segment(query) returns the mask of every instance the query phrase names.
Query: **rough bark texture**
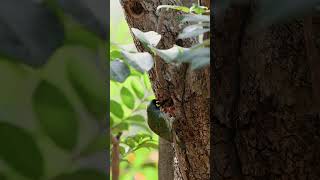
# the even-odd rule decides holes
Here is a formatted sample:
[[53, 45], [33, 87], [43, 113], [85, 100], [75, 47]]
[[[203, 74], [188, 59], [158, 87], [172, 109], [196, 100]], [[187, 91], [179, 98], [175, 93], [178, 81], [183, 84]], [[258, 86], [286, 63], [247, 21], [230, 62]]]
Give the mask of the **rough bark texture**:
[[[213, 92], [213, 108], [214, 114], [212, 134], [213, 172], [211, 176], [213, 180], [228, 179], [259, 180], [315, 180], [320, 179], [320, 130], [319, 107], [316, 102], [319, 97], [318, 87], [320, 82], [317, 78], [319, 71], [320, 33], [316, 18], [311, 22], [304, 19], [294, 20], [287, 23], [274, 25], [251, 35], [246, 31], [247, 21], [250, 20], [252, 7], [233, 6], [229, 8], [223, 17], [215, 17], [216, 25], [211, 35], [214, 39], [213, 47], [214, 51]], [[311, 33], [305, 30], [312, 29]], [[309, 37], [304, 36], [309, 33]]]
[[[209, 179], [209, 140], [210, 136], [209, 127], [209, 103], [210, 99], [209, 74], [209, 68], [193, 72], [189, 70], [188, 65], [184, 64], [179, 66], [171, 65], [166, 63], [158, 57], [155, 57], [155, 66], [149, 73], [152, 83], [154, 91], [158, 100], [166, 102], [163, 106], [163, 110], [175, 118], [173, 125], [173, 130], [183, 145], [181, 148], [177, 143], [174, 143], [175, 160], [175, 179], [198, 179], [205, 180]], [[134, 27], [143, 31], [157, 31], [162, 35], [162, 39], [158, 46], [161, 50], [170, 48], [175, 44], [186, 47], [190, 47], [194, 41], [188, 40], [177, 40], [176, 38], [181, 30], [177, 18], [179, 14], [174, 10], [162, 11], [161, 19], [156, 13], [156, 9], [159, 4], [179, 4], [181, 1], [167, 0], [148, 0], [143, 1], [133, 0], [122, 0], [121, 3], [125, 13], [126, 19], [130, 27]], [[147, 51], [138, 40], [134, 40], [136, 46], [139, 51]], [[182, 0], [183, 5], [190, 6], [192, 1]], [[164, 173], [161, 177], [165, 176]], [[159, 25], [159, 19], [161, 20]]]

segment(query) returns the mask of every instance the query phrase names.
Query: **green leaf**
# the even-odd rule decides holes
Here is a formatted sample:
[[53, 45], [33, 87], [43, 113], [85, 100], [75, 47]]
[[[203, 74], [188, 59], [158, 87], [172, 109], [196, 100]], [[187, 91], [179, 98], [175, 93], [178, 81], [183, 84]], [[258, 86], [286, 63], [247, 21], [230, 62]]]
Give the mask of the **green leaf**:
[[110, 52], [110, 59], [112, 60], [119, 59], [123, 58], [121, 54], [121, 51], [117, 50], [114, 50]]
[[[84, 26], [74, 21], [74, 19], [70, 18], [63, 18], [65, 22], [64, 21], [65, 29], [65, 41], [64, 45], [78, 46], [80, 45], [83, 47], [89, 48], [93, 50], [95, 50], [104, 43], [101, 39], [92, 32], [87, 30]], [[64, 15], [66, 14], [62, 13], [62, 17], [66, 16]], [[50, 1], [56, 1], [54, 0], [49, 0]], [[47, 3], [49, 1], [47, 0], [46, 0]]]
[[55, 144], [61, 148], [65, 150], [71, 151], [75, 146], [77, 142], [78, 128], [78, 121], [77, 116], [73, 107], [68, 100], [61, 90], [56, 87], [52, 84], [45, 80], [42, 80], [38, 85], [33, 95], [33, 108], [37, 118], [40, 124], [44, 131]]
[[119, 45], [119, 48], [122, 50], [133, 53], [139, 52], [138, 51], [136, 48], [136, 47], [134, 43], [133, 44], [123, 45]]
[[[2, 0], [0, 7], [0, 27], [1, 31], [0, 38], [1, 39], [0, 46], [0, 54], [22, 62], [33, 67], [39, 67], [45, 64], [49, 59], [49, 58], [56, 49], [63, 45], [64, 41], [64, 28], [58, 17], [49, 9], [42, 4], [34, 1], [6, 0]], [[24, 12], [22, 13], [16, 13], [18, 12]]]
[[[150, 102], [151, 101], [156, 98], [155, 95], [151, 95], [149, 96], [148, 96], [146, 100]], [[142, 107], [144, 110], [146, 106], [144, 105]]]
[[[127, 159], [122, 159], [124, 158], [120, 159], [120, 162], [123, 163], [125, 162], [126, 164], [125, 168], [128, 168], [130, 163]], [[123, 156], [125, 156], [124, 154]]]
[[204, 27], [200, 24], [195, 24], [193, 25], [192, 25], [185, 27], [181, 33], [179, 34], [178, 38], [181, 39], [196, 37], [200, 35], [210, 31], [210, 29], [208, 28], [202, 28]]
[[147, 123], [136, 122], [132, 122], [134, 121], [130, 122], [130, 126], [132, 127], [136, 126], [137, 127], [142, 128], [149, 132], [151, 132], [150, 129], [146, 124]]
[[210, 48], [191, 48], [187, 50], [182, 52], [180, 56], [180, 58], [179, 56], [181, 62], [190, 62], [197, 61], [197, 58], [204, 58], [202, 57], [210, 58]]
[[144, 84], [147, 89], [151, 91], [152, 89], [149, 77], [147, 73], [146, 72], [143, 76]]
[[134, 148], [136, 146], [136, 142], [135, 141], [132, 137], [129, 137], [123, 142], [131, 148]]
[[131, 53], [124, 51], [122, 51], [122, 54], [127, 62], [134, 68], [140, 72], [143, 72], [141, 73], [148, 71], [153, 67], [154, 63], [152, 56], [147, 52], [140, 53]]
[[198, 23], [201, 22], [210, 22], [210, 16], [208, 15], [203, 15], [191, 14], [187, 14], [185, 15], [184, 16], [184, 17], [182, 21], [183, 23], [188, 22]]
[[73, 19], [77, 20], [76, 21], [87, 29], [94, 33], [104, 40], [107, 40], [107, 35], [108, 29], [107, 18], [105, 12], [105, 6], [106, 8], [108, 2], [106, 1], [89, 1], [67, 0], [69, 1], [61, 0], [57, 0], [56, 2], [58, 3], [60, 7], [62, 7], [65, 14], [63, 15], [71, 15]]
[[156, 168], [157, 166], [158, 165], [154, 162], [147, 162], [145, 163], [144, 163], [140, 166], [143, 168], [148, 168], [148, 167], [152, 168]]
[[145, 118], [143, 116], [139, 115], [135, 115], [128, 117], [127, 120], [137, 122], [145, 122]]
[[182, 54], [185, 51], [189, 50], [188, 48], [184, 48], [176, 45], [175, 44], [172, 48], [163, 50], [155, 48], [151, 48], [156, 52], [156, 54], [159, 56], [164, 60], [169, 63], [175, 62], [179, 62], [179, 58]]
[[150, 148], [154, 149], [158, 149], [158, 145], [154, 143], [150, 142], [146, 142], [144, 143], [139, 145], [139, 148], [146, 148], [150, 149]]
[[117, 134], [124, 131], [129, 129], [129, 124], [125, 122], [122, 122], [112, 127], [112, 129], [111, 129], [113, 134]]
[[192, 48], [187, 51], [183, 52], [180, 58], [181, 60], [181, 62], [187, 62], [191, 63], [191, 68], [192, 70], [199, 69], [206, 66], [210, 64], [210, 48]]
[[157, 7], [157, 11], [158, 13], [160, 9], [164, 8], [168, 10], [168, 9], [172, 9], [180, 11], [187, 13], [191, 12], [190, 11], [190, 9], [188, 7], [182, 6], [166, 5], [161, 5]]
[[123, 156], [125, 156], [126, 152], [125, 147], [121, 146], [119, 146], [120, 155]]
[[107, 174], [105, 172], [101, 172], [96, 170], [90, 169], [83, 169], [72, 173], [68, 173], [62, 174], [57, 176], [50, 180], [105, 180], [107, 178]]
[[144, 90], [142, 86], [139, 82], [135, 81], [132, 81], [131, 84], [131, 86], [134, 92], [138, 98], [142, 99], [144, 96]]
[[139, 143], [143, 140], [147, 138], [150, 140], [152, 139], [152, 136], [149, 134], [136, 134], [136, 135], [132, 137], [137, 143]]
[[110, 115], [110, 127], [112, 127], [114, 123], [114, 121], [112, 117]]
[[120, 94], [122, 102], [130, 109], [133, 109], [135, 105], [135, 99], [133, 95], [126, 87], [122, 87], [120, 91]]
[[0, 125], [0, 159], [20, 174], [30, 179], [39, 180], [43, 178], [44, 172], [44, 160], [40, 149], [33, 138], [28, 132], [21, 128], [12, 125], [7, 123], [1, 122]]
[[142, 140], [146, 138], [149, 138], [151, 140], [152, 139], [152, 135], [148, 134], [140, 134], [140, 136]]
[[207, 12], [208, 8], [204, 6], [200, 6], [197, 4], [192, 4], [194, 5], [190, 8], [190, 12], [195, 12], [197, 14], [202, 14], [206, 12]]
[[159, 43], [161, 39], [161, 35], [156, 32], [152, 31], [147, 32], [143, 32], [138, 29], [134, 28], [131, 28], [132, 31], [136, 38], [140, 40], [143, 43], [147, 45], [150, 45], [154, 47]]
[[[29, 96], [29, 89], [33, 88], [33, 85], [29, 84], [33, 82], [32, 74], [35, 72], [31, 71], [27, 71], [29, 70], [23, 65], [11, 59], [8, 59], [0, 57], [0, 73], [1, 71], [0, 82], [1, 86], [0, 91], [0, 100], [1, 98], [0, 104], [2, 107], [1, 109], [2, 113], [10, 113], [3, 109], [5, 107], [10, 109], [9, 106], [12, 106], [15, 103], [18, 103], [20, 105], [24, 104], [25, 98], [26, 100], [25, 96]], [[16, 110], [15, 107], [14, 109], [13, 107], [13, 114]], [[11, 82], [13, 83], [8, 83]]]
[[201, 58], [197, 58], [192, 61], [191, 68], [192, 70], [199, 69], [206, 66], [210, 64], [210, 57], [199, 57]]
[[131, 76], [134, 77], [132, 76], [140, 77], [143, 73], [139, 71], [137, 71], [137, 70], [132, 68], [131, 70], [130, 68], [131, 72], [130, 76]]
[[110, 100], [110, 109], [111, 113], [120, 118], [123, 118], [124, 112], [120, 104], [117, 102], [113, 100]]
[[132, 137], [133, 138], [135, 142], [139, 143], [142, 138], [143, 137], [139, 134], [137, 134]]
[[107, 96], [105, 84], [106, 80], [105, 78], [105, 74], [100, 71], [93, 60], [91, 59], [86, 58], [82, 59], [73, 59], [70, 61], [68, 61], [67, 68], [67, 74], [72, 86], [78, 95], [81, 99], [88, 111], [92, 114], [99, 120], [105, 120], [107, 109], [107, 104], [106, 99]]
[[110, 78], [115, 81], [123, 83], [127, 78], [130, 74], [130, 70], [128, 66], [120, 60], [119, 59], [112, 61], [110, 64]]

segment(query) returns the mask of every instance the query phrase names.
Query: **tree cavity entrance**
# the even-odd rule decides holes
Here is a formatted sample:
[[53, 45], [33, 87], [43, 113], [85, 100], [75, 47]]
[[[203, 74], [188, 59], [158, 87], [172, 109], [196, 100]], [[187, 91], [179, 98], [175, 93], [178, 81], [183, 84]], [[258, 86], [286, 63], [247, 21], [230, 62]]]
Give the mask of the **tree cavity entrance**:
[[131, 16], [135, 18], [139, 18], [140, 17], [144, 14], [145, 10], [142, 5], [139, 1], [133, 0], [134, 1], [129, 1], [128, 6], [128, 11]]

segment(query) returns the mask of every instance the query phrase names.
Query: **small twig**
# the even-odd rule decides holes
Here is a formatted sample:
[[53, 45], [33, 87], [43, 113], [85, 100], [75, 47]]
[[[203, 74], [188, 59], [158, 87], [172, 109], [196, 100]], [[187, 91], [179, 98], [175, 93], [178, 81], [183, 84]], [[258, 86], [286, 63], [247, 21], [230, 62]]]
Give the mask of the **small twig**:
[[112, 152], [112, 165], [111, 163], [112, 171], [112, 180], [119, 180], [120, 166], [120, 145], [119, 147], [121, 133], [119, 133], [116, 137], [112, 136], [111, 139], [113, 145]]

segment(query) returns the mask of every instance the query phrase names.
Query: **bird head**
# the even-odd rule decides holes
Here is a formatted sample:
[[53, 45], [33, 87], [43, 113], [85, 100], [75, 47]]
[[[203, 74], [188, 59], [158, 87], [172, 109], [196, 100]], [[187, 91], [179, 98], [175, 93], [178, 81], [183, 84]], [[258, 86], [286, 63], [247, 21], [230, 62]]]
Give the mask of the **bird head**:
[[150, 102], [149, 107], [157, 109], [161, 108], [160, 107], [159, 101], [155, 99], [154, 99]]

